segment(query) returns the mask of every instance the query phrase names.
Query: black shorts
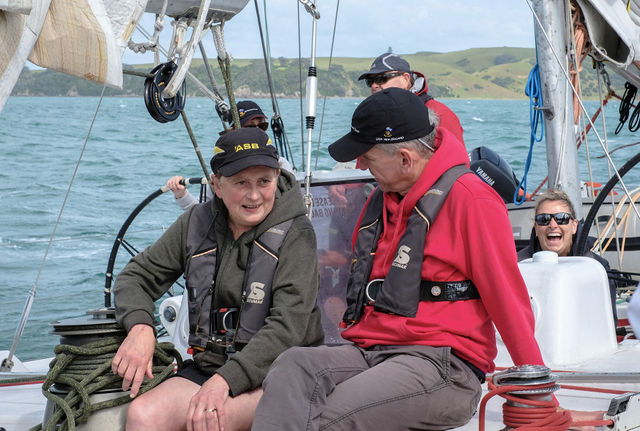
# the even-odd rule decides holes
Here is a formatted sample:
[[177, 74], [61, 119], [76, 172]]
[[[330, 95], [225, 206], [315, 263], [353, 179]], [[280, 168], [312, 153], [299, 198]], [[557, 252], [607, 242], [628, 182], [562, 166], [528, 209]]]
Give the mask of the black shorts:
[[213, 376], [203, 373], [200, 369], [191, 358], [183, 362], [183, 368], [171, 377], [182, 377], [195, 383], [201, 386], [210, 378]]

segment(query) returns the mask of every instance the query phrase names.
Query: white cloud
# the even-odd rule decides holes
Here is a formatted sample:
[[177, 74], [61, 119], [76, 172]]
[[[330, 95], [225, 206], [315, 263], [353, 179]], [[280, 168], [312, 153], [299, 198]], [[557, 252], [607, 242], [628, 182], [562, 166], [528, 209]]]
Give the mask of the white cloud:
[[[534, 45], [532, 17], [526, 1], [504, 0], [405, 0], [401, 1], [377, 0], [364, 1], [352, 0], [340, 0], [333, 56], [374, 57], [392, 47], [394, 52], [407, 54], [422, 51], [448, 52], [476, 47], [510, 46], [519, 47], [530, 47]], [[268, 0], [267, 5], [268, 33], [272, 57], [282, 57], [294, 58], [298, 56], [298, 13], [299, 9], [301, 38], [300, 47], [303, 58], [309, 57], [311, 50], [311, 17], [294, 0]], [[262, 58], [262, 50], [258, 30], [254, 2], [249, 1], [245, 9], [225, 25], [225, 35], [228, 51], [236, 58]], [[316, 56], [330, 56], [337, 0], [316, 1], [322, 17], [317, 24]], [[130, 63], [144, 63], [153, 61], [150, 55], [142, 56], [126, 52], [124, 60]], [[204, 40], [208, 55], [214, 58], [215, 52], [211, 36], [207, 35]], [[146, 13], [142, 23], [147, 30], [152, 30], [153, 16]], [[167, 18], [162, 41], [167, 47], [171, 27]], [[265, 17], [262, 2], [258, 2], [263, 22]], [[142, 42], [142, 36], [136, 32], [134, 39]]]

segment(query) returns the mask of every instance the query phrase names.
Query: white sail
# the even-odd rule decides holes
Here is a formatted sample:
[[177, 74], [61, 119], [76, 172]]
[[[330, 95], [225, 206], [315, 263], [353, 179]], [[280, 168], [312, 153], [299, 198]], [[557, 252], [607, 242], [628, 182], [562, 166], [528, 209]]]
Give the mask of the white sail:
[[3, 0], [0, 5], [0, 112], [5, 104], [39, 35], [51, 0], [33, 0], [29, 1]]
[[109, 7], [101, 0], [52, 0], [42, 30], [30, 56], [29, 60], [40, 66], [108, 85], [115, 88], [122, 88], [122, 56], [126, 44], [144, 10], [147, 0], [119, 0], [116, 7]]
[[593, 47], [594, 57], [609, 62], [609, 66], [615, 69], [618, 73], [637, 87], [640, 87], [640, 70], [638, 66], [640, 59], [640, 0], [578, 0]]

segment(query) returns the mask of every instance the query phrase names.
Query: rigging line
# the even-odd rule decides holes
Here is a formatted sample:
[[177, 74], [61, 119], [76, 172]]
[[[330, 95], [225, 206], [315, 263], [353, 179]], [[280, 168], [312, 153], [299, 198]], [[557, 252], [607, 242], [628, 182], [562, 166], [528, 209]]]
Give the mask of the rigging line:
[[205, 68], [210, 80], [214, 93], [221, 99], [223, 99], [216, 82], [206, 51], [203, 43], [200, 40], [198, 44], [200, 50]]
[[[270, 74], [271, 72], [271, 42], [269, 42], [269, 21], [267, 18], [267, 0], [263, 0], [262, 10], [264, 10], [264, 33], [267, 40], [266, 45], [267, 48], [266, 53], [266, 58], [269, 59], [268, 66]], [[276, 114], [280, 115], [280, 108], [278, 105], [278, 100], [275, 96], [275, 91], [271, 95], [271, 102], [273, 106], [273, 110]], [[256, 12], [258, 9], [258, 5], [257, 0], [253, 0], [256, 2]], [[260, 17], [258, 17], [258, 23], [260, 23]]]
[[273, 112], [273, 116], [271, 120], [271, 129], [282, 156], [286, 159], [291, 162], [292, 168], [295, 172], [296, 167], [291, 150], [279, 107], [273, 84], [271, 56], [267, 11], [267, 5], [266, 0], [263, 1], [264, 21], [266, 44], [262, 33], [262, 27], [257, 0], [254, 1], [263, 50], [263, 53], [270, 91]]
[[[265, 40], [262, 28], [262, 24], [258, 5], [257, 0], [254, 0], [255, 10], [256, 8], [256, 14], [260, 36], [267, 77], [268, 84], [271, 96], [273, 109], [275, 113], [278, 113], [277, 105], [275, 101], [275, 94], [274, 90], [272, 77], [271, 72], [271, 66], [270, 57], [268, 57], [268, 49], [265, 44]], [[266, 16], [265, 19], [266, 22]]]
[[191, 141], [195, 151], [204, 174], [206, 178], [210, 178], [208, 170], [207, 165], [203, 157], [196, 139], [187, 117], [186, 113], [183, 109], [181, 112], [181, 116], [185, 125], [186, 129]]
[[[87, 238], [96, 238], [112, 236], [115, 234], [111, 232], [109, 233], [101, 233], [78, 235], [61, 238], [53, 239], [53, 242], [63, 242], [72, 241], [83, 240]], [[10, 239], [8, 243], [0, 243], [0, 248], [3, 247], [24, 246], [35, 245], [47, 242], [51, 240], [43, 239], [34, 239], [36, 240], [12, 241]], [[157, 230], [157, 228], [152, 229], [143, 229], [130, 232], [133, 233], [138, 233], [151, 232]]]
[[12, 345], [7, 358], [2, 363], [2, 368], [6, 366], [10, 367], [9, 370], [13, 366], [12, 359], [20, 339], [23, 333], [34, 300], [36, 295], [37, 287], [49, 253], [67, 201], [81, 162], [103, 99], [106, 87], [106, 83], [102, 89], [101, 95], [97, 105], [87, 134], [67, 189], [49, 240], [34, 283], [30, 291], [25, 304], [20, 321], [17, 328]]
[[[323, 99], [322, 112], [320, 122], [319, 132], [316, 151], [315, 165], [314, 169], [318, 170], [317, 169], [318, 162], [320, 150], [320, 146], [322, 134], [323, 123], [326, 105], [327, 95], [325, 94]], [[330, 76], [331, 70], [332, 58], [334, 46], [338, 15], [339, 10], [340, 0], [337, 0], [336, 7], [332, 37], [331, 47], [330, 50], [330, 54], [327, 71], [327, 75]]]
[[297, 17], [298, 39], [298, 55], [299, 77], [299, 97], [300, 119], [300, 132], [301, 136], [300, 140], [301, 144], [301, 148], [302, 166], [304, 166], [305, 155], [304, 136], [304, 111], [302, 98], [304, 93], [303, 94], [302, 77], [302, 65], [301, 42], [301, 32], [300, 9], [300, 3], [297, 3]]
[[[211, 83], [214, 92], [218, 98], [222, 101], [223, 99], [216, 82], [214, 74], [212, 69], [203, 43], [199, 40], [198, 45], [201, 53], [204, 66]], [[222, 102], [216, 102], [216, 111], [221, 122], [224, 130], [227, 130], [227, 126], [224, 120], [224, 116], [222, 114], [223, 111], [222, 106], [225, 104]]]
[[[619, 146], [609, 151], [609, 154], [613, 154], [615, 152], [622, 149], [638, 145], [640, 144], [640, 142], [634, 142], [636, 143], [627, 144]], [[607, 157], [604, 155], [600, 155], [602, 156], [597, 156], [594, 158], [601, 159]]]
[[[565, 68], [559, 58], [552, 44], [548, 35], [544, 29], [540, 20], [536, 13], [530, 0], [525, 0], [532, 12], [533, 16], [546, 40], [555, 58], [567, 81], [569, 81], [569, 85], [577, 99], [580, 106], [583, 111], [588, 112], [581, 99], [582, 98], [577, 97], [577, 92], [573, 85], [570, 82], [570, 78]], [[589, 116], [587, 116], [595, 134], [606, 155], [607, 160], [614, 170], [615, 174], [619, 181], [626, 195], [631, 198], [630, 194], [612, 159], [606, 150], [602, 139], [595, 127]], [[634, 211], [640, 219], [640, 213], [634, 203], [633, 205]]]
[[[581, 133], [580, 138], [580, 144], [584, 142], [589, 180], [591, 183], [593, 192], [595, 193], [593, 173], [589, 148], [588, 133]], [[603, 106], [604, 108], [602, 94], [600, 70], [598, 64], [600, 63], [596, 63], [596, 67], [594, 69], [598, 86], [599, 103], [601, 103], [597, 112], [602, 112]], [[603, 124], [603, 128], [605, 132], [605, 140], [606, 138], [606, 123], [604, 123], [604, 115], [602, 116]], [[598, 235], [601, 233], [599, 224], [596, 224], [596, 231]], [[584, 120], [583, 116], [587, 113], [581, 113], [580, 120], [581, 126]], [[612, 175], [608, 166], [608, 178]], [[587, 130], [588, 126], [581, 129], [583, 130]], [[608, 147], [607, 140], [604, 145]]]
[[[600, 109], [603, 110], [602, 85], [604, 67], [603, 63], [598, 61], [595, 68], [598, 85], [598, 92], [600, 103]], [[614, 232], [616, 243], [616, 249], [619, 268], [622, 264], [622, 255], [620, 245], [620, 239], [618, 236], [618, 224], [617, 219], [613, 217], [615, 228]], [[609, 152], [607, 131], [605, 114], [601, 117], [606, 151]], [[615, 201], [612, 192], [610, 201], [611, 209], [615, 208]], [[608, 177], [611, 178], [611, 167], [607, 164], [608, 173]], [[596, 224], [596, 232], [600, 235], [600, 228], [599, 224]], [[590, 170], [591, 168], [590, 158], [588, 158], [589, 168]], [[585, 133], [585, 143], [588, 136]], [[600, 249], [601, 253], [604, 251], [601, 247]]]
[[266, 42], [267, 54], [270, 61], [270, 68], [271, 66], [271, 59], [270, 40], [268, 27], [267, 6], [266, 8], [267, 3], [266, 0], [263, 0], [264, 19], [265, 19], [264, 23], [265, 29]]

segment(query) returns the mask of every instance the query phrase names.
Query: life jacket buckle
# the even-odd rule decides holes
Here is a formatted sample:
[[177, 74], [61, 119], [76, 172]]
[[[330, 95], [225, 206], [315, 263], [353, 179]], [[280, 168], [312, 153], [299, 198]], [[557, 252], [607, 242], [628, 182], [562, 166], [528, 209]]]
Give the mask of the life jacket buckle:
[[366, 285], [365, 290], [365, 294], [369, 305], [375, 304], [375, 299], [385, 279], [373, 279]]
[[239, 312], [238, 308], [221, 308], [213, 310], [212, 315], [213, 325], [212, 329], [214, 334], [224, 334], [230, 331], [234, 331], [235, 329]]

